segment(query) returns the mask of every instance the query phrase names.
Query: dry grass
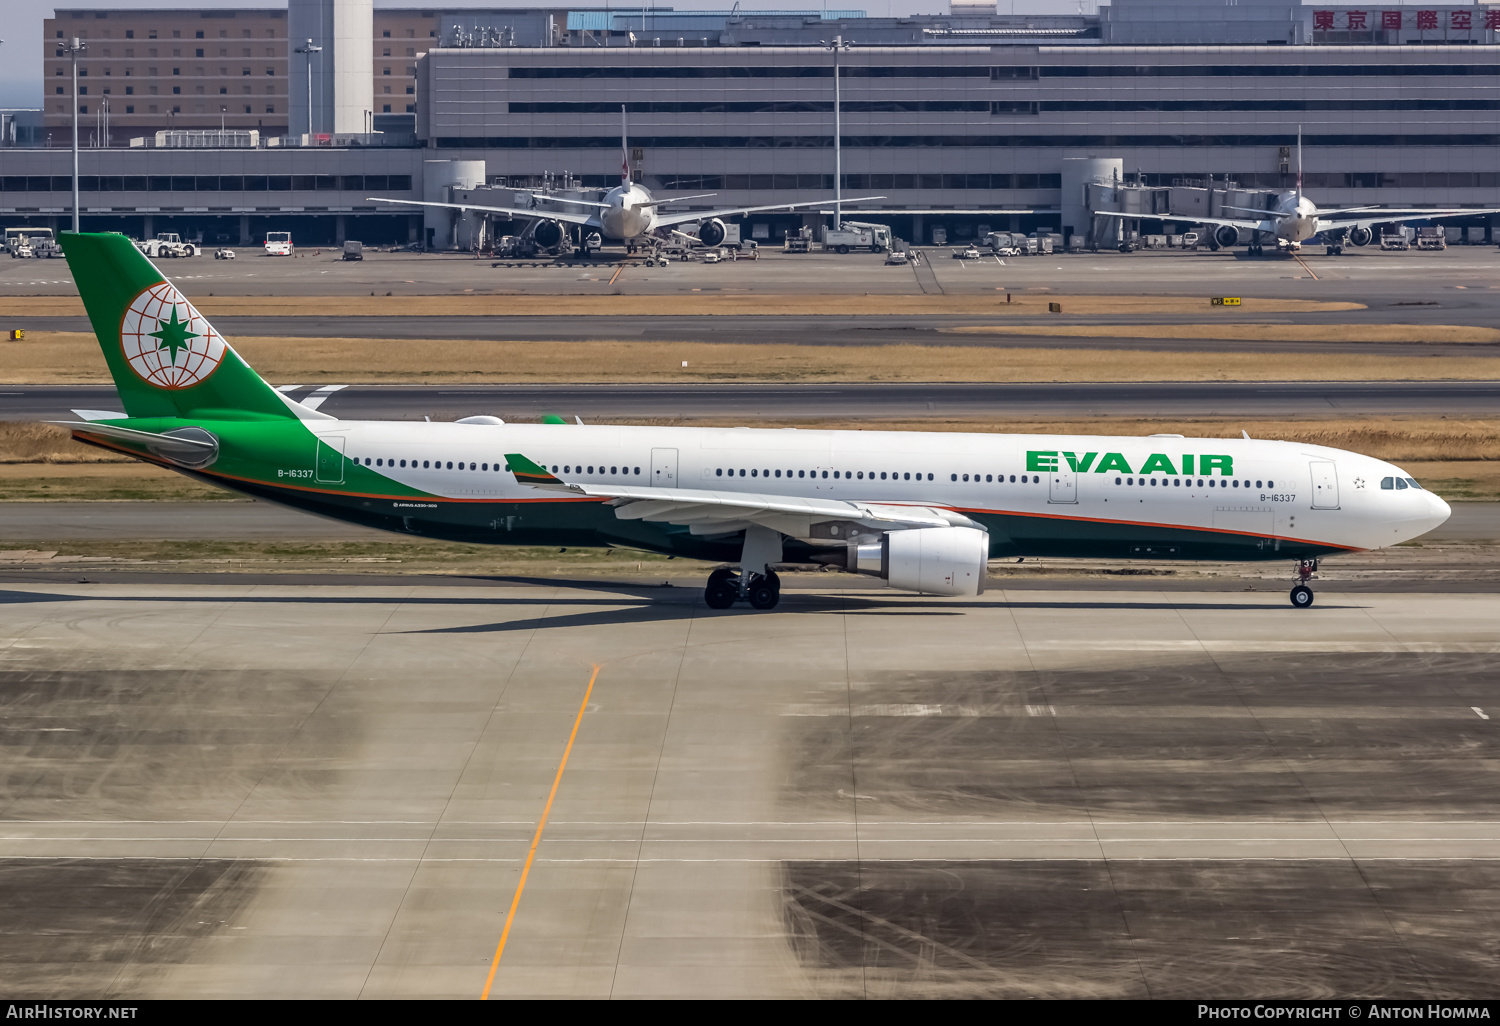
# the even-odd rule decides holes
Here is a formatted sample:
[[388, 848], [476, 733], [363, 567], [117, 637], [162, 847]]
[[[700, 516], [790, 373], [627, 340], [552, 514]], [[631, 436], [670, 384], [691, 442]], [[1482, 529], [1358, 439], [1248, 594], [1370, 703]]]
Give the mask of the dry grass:
[[215, 501], [244, 499], [240, 495], [202, 483], [174, 472], [134, 460], [121, 463], [67, 464], [0, 464], [0, 501]]
[[17, 464], [75, 464], [136, 463], [130, 458], [74, 441], [67, 429], [53, 424], [22, 422], [0, 422], [0, 476], [4, 476], [9, 469], [6, 465]]
[[1020, 326], [965, 326], [941, 329], [948, 333], [1039, 336], [1048, 337], [1095, 337], [1201, 339], [1244, 341], [1366, 342], [1377, 343], [1445, 343], [1492, 344], [1500, 342], [1500, 330], [1475, 326], [1386, 324], [1380, 325], [1334, 325], [1236, 324], [1217, 323], [1213, 324], [1099, 324]]
[[[677, 294], [672, 296], [596, 294], [600, 285], [573, 295], [468, 294], [436, 296], [216, 297], [191, 290], [193, 302], [206, 316], [300, 316], [379, 317], [402, 316], [670, 316], [795, 314], [802, 315], [1033, 315], [1047, 312], [1047, 304], [1059, 301], [1069, 315], [1180, 314], [1213, 311], [1226, 317], [1283, 312], [1328, 312], [1364, 309], [1363, 303], [1245, 297], [1240, 308], [1214, 308], [1207, 297], [1081, 296], [1012, 293], [1008, 304], [1004, 290], [983, 294], [930, 295], [848, 294], [818, 295], [739, 292]], [[77, 297], [8, 297], [5, 312], [16, 320], [32, 317], [82, 316], [85, 310]]]
[[[1440, 380], [1500, 379], [1500, 357], [1428, 357], [1302, 353], [1267, 355], [1254, 353], [1163, 353], [1153, 351], [940, 346], [821, 346], [631, 341], [534, 342], [245, 337], [235, 341], [236, 348], [252, 366], [273, 382], [324, 383], [504, 383], [962, 381]], [[92, 383], [109, 381], [106, 365], [92, 334], [37, 332], [25, 342], [3, 344], [3, 378], [12, 383]]]

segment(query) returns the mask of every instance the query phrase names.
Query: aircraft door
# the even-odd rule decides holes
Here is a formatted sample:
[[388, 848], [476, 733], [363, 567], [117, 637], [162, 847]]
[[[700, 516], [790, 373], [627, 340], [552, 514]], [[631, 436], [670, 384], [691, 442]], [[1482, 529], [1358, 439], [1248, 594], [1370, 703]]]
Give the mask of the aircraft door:
[[1315, 509], [1336, 509], [1340, 507], [1335, 463], [1331, 461], [1310, 461], [1312, 493], [1311, 507]]
[[1049, 503], [1077, 503], [1077, 480], [1075, 472], [1070, 468], [1064, 465], [1051, 474], [1049, 485]]
[[674, 448], [654, 448], [651, 452], [651, 464], [652, 472], [651, 483], [653, 487], [674, 488], [678, 486], [678, 450]]
[[346, 440], [344, 436], [320, 437], [317, 443], [315, 470], [315, 479], [318, 483], [333, 484], [342, 484], [344, 480], [344, 453]]

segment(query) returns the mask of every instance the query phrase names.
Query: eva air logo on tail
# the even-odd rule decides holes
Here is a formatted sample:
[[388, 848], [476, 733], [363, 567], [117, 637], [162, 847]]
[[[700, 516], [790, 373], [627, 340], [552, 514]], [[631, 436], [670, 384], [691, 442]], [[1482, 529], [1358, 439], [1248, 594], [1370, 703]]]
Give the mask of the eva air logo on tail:
[[132, 370], [149, 384], [159, 388], [175, 390], [188, 388], [202, 382], [216, 370], [226, 354], [226, 344], [203, 317], [170, 283], [160, 282], [143, 291], [132, 300], [123, 316], [120, 332], [122, 350]]

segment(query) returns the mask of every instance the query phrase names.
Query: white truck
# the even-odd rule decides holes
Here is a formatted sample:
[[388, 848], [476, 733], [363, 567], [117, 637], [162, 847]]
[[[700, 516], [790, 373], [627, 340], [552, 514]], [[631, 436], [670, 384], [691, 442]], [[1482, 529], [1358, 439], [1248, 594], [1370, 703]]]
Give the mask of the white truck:
[[5, 228], [4, 241], [5, 250], [14, 258], [22, 258], [52, 256], [61, 257], [62, 253], [50, 228], [25, 226], [27, 227]]
[[892, 237], [891, 228], [887, 225], [844, 221], [838, 227], [825, 230], [823, 238], [823, 248], [845, 255], [855, 249], [867, 250], [876, 253], [884, 252], [892, 248]]
[[176, 258], [201, 256], [201, 249], [196, 244], [183, 241], [177, 233], [159, 232], [156, 238], [137, 244], [143, 255], [152, 258]]
[[290, 232], [267, 232], [264, 244], [265, 253], [270, 256], [292, 256], [294, 251]]

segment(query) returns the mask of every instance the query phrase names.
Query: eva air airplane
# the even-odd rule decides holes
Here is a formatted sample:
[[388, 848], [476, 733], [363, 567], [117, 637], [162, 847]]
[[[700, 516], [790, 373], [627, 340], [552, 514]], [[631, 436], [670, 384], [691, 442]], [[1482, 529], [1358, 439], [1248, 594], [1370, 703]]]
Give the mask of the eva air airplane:
[[624, 547], [725, 562], [709, 576], [705, 598], [716, 609], [744, 600], [759, 610], [778, 605], [778, 563], [819, 563], [885, 579], [891, 587], [929, 594], [962, 596], [982, 593], [989, 559], [1031, 556], [1158, 560], [1291, 560], [1295, 565], [1294, 606], [1312, 605], [1308, 581], [1322, 556], [1389, 546], [1418, 537], [1447, 520], [1450, 507], [1396, 466], [1355, 453], [1299, 443], [1160, 435], [1132, 437], [509, 424], [488, 416], [447, 423], [343, 421], [295, 402], [260, 379], [182, 294], [123, 235], [63, 234], [61, 241], [125, 411], [73, 411], [81, 420], [65, 422], [77, 439], [287, 507], [398, 533], [472, 543]]

